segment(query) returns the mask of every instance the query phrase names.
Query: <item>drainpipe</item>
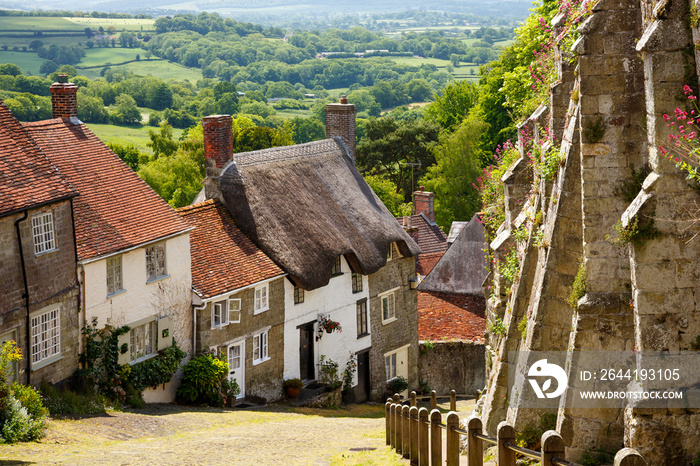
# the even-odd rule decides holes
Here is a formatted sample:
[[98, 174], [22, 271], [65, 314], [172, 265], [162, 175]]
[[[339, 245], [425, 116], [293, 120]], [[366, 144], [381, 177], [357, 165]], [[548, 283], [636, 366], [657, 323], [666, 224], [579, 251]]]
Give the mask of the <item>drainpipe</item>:
[[23, 252], [23, 248], [20, 231], [20, 222], [25, 221], [28, 217], [28, 210], [25, 208], [23, 217], [17, 220], [14, 224], [17, 236], [21, 266], [24, 289], [23, 297], [25, 301], [26, 313], [26, 340], [27, 344], [26, 349], [26, 381], [27, 385], [30, 385], [31, 362], [31, 332], [30, 309], [29, 291], [25, 264]]
[[204, 310], [209, 303], [205, 300], [201, 306], [197, 306], [193, 304], [193, 323], [192, 346], [192, 358], [197, 354], [196, 346], [197, 326], [197, 311]]

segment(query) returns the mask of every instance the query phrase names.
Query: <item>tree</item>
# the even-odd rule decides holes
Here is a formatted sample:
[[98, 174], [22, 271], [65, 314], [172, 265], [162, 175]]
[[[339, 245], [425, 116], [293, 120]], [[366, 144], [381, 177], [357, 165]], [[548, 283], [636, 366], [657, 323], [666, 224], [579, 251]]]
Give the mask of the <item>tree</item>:
[[89, 123], [108, 123], [109, 119], [109, 115], [101, 98], [88, 95], [82, 93], [77, 100], [77, 116], [81, 121]]
[[323, 139], [325, 138], [325, 129], [324, 125], [314, 118], [308, 118], [296, 117], [285, 122], [285, 127], [291, 131], [294, 143], [299, 144], [313, 141]]
[[246, 128], [234, 135], [233, 148], [234, 153], [253, 151], [263, 149], [280, 146], [293, 145], [294, 143], [290, 135], [286, 131], [265, 127], [254, 126], [256, 127]]
[[[412, 180], [412, 175], [417, 179], [423, 175], [429, 166], [436, 162], [431, 150], [438, 141], [439, 127], [434, 123], [423, 120], [415, 120], [411, 119], [400, 121], [390, 118], [384, 117], [368, 121], [365, 128], [366, 133], [357, 148], [357, 165], [363, 175], [380, 175], [393, 183], [397, 193], [402, 193], [406, 202], [410, 201]], [[420, 164], [420, 166], [409, 167], [407, 164]]]
[[405, 203], [402, 195], [396, 192], [394, 184], [389, 180], [377, 175], [365, 175], [364, 179], [387, 208], [395, 217], [410, 215], [412, 210], [412, 207], [410, 203]]
[[139, 149], [133, 144], [120, 145], [115, 143], [109, 142], [108, 147], [126, 163], [132, 170], [137, 171], [141, 163], [147, 163], [148, 159], [148, 155], [139, 151]]
[[6, 63], [4, 64], [0, 64], [0, 75], [19, 76], [23, 74], [20, 67], [18, 65], [10, 63]]
[[429, 168], [426, 174], [419, 182], [428, 190], [435, 193], [435, 208], [436, 222], [444, 231], [448, 231], [453, 221], [458, 220], [469, 220], [481, 207], [479, 195], [474, 185], [481, 173], [484, 155], [481, 146], [482, 135], [488, 130], [488, 124], [475, 115], [470, 115], [452, 134], [446, 133], [441, 136], [440, 145], [435, 148], [434, 152], [437, 163]]
[[117, 124], [133, 124], [138, 123], [142, 120], [142, 116], [137, 107], [135, 100], [130, 95], [124, 94], [120, 94], [115, 100], [116, 107], [115, 111], [110, 114], [110, 119]]
[[237, 94], [238, 93], [228, 92], [222, 95], [216, 102], [216, 106], [220, 114], [225, 114], [232, 115], [238, 113], [240, 106], [239, 100]]
[[161, 155], [170, 156], [175, 153], [179, 146], [178, 142], [173, 139], [173, 127], [166, 123], [162, 123], [158, 132], [152, 130], [148, 130], [150, 142], [146, 145], [152, 149], [156, 158], [160, 157]]
[[466, 80], [461, 82], [453, 82], [446, 86], [426, 109], [424, 114], [426, 119], [437, 123], [444, 129], [449, 132], [461, 123], [478, 100], [478, 86], [470, 83]]

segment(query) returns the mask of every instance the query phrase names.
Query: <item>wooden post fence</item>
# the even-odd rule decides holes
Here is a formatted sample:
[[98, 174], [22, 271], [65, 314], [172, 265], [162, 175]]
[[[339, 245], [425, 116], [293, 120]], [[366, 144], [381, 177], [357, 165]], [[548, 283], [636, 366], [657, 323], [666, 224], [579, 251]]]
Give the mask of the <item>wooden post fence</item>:
[[[410, 406], [400, 404], [398, 396], [388, 399], [385, 406], [386, 424], [386, 443], [405, 458], [410, 459], [410, 466], [442, 466], [444, 457], [448, 466], [458, 466], [460, 459], [460, 436], [467, 437], [467, 466], [483, 466], [484, 443], [498, 446], [497, 466], [515, 466], [517, 455], [539, 460], [541, 466], [581, 466], [566, 459], [565, 445], [561, 436], [554, 430], [546, 431], [541, 438], [541, 451], [535, 451], [518, 446], [515, 442], [516, 433], [513, 427], [505, 421], [499, 424], [496, 438], [490, 437], [484, 434], [482, 421], [477, 417], [470, 417], [466, 423], [467, 430], [462, 428], [459, 416], [453, 409], [447, 414], [445, 423], [442, 422], [442, 413], [437, 409], [417, 408], [415, 392], [411, 393]], [[646, 460], [635, 450], [628, 447], [617, 452], [613, 466], [647, 466]], [[453, 390], [450, 397], [450, 407], [454, 407], [456, 396]], [[435, 399], [434, 390], [430, 395], [431, 407]], [[443, 430], [445, 434], [445, 451], [443, 451]]]

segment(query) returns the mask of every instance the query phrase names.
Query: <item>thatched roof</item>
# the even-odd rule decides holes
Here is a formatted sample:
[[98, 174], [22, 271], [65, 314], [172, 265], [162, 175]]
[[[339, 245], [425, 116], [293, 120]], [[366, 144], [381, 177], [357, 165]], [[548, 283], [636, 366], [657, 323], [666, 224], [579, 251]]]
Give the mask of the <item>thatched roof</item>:
[[431, 271], [423, 280], [417, 289], [421, 291], [429, 291], [475, 295], [484, 296], [482, 284], [486, 276], [487, 257], [484, 251], [486, 244], [483, 226], [475, 215], [459, 234], [454, 242]]
[[237, 154], [220, 172], [220, 189], [224, 200], [238, 227], [270, 257], [287, 272], [297, 285], [310, 291], [325, 285], [330, 281], [332, 264], [337, 256], [344, 255], [353, 271], [369, 275], [384, 266], [391, 243], [396, 242], [400, 252], [405, 256], [414, 256], [421, 251], [377, 197], [358, 172], [340, 141], [334, 138], [309, 143]]

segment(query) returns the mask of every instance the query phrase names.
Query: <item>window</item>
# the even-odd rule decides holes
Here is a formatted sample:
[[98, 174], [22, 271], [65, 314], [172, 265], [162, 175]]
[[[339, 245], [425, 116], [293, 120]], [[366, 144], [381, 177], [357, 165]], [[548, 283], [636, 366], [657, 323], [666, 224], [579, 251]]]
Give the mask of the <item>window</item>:
[[60, 308], [56, 307], [31, 317], [31, 358], [32, 365], [39, 363], [60, 354]]
[[54, 232], [53, 214], [49, 212], [32, 217], [32, 231], [35, 255], [37, 255], [55, 250], [56, 246]]
[[160, 244], [152, 246], [146, 248], [146, 260], [147, 280], [150, 281], [162, 277], [166, 275], [165, 252], [165, 244]]
[[352, 273], [352, 292], [355, 293], [361, 292], [363, 289], [362, 278], [362, 274], [356, 273]]
[[234, 299], [232, 298], [228, 300], [228, 323], [241, 323], [241, 299]]
[[134, 326], [130, 331], [130, 359], [133, 361], [144, 358], [152, 354], [156, 354], [155, 341], [155, 320], [142, 325]]
[[294, 304], [299, 304], [304, 302], [304, 289], [303, 289], [299, 287], [294, 287]]
[[254, 365], [265, 361], [270, 359], [268, 355], [268, 330], [253, 336], [253, 363]]
[[386, 377], [387, 381], [391, 380], [397, 376], [396, 371], [396, 362], [397, 354], [393, 353], [385, 357], [385, 361]]
[[384, 323], [387, 323], [396, 319], [395, 314], [395, 297], [393, 291], [380, 297], [381, 301], [382, 313], [382, 318]]
[[362, 300], [357, 302], [357, 332], [358, 338], [368, 335], [367, 310], [367, 299]]
[[334, 261], [332, 265], [331, 271], [331, 275], [334, 276], [340, 275], [342, 274], [341, 263], [341, 257], [337, 256]]
[[107, 290], [107, 294], [110, 295], [122, 290], [122, 265], [121, 256], [116, 256], [107, 259], [106, 264], [107, 271], [106, 272]]
[[268, 284], [255, 288], [254, 313], [255, 314], [265, 311], [269, 308], [269, 303], [268, 299], [269, 289]]
[[239, 299], [230, 298], [230, 299], [218, 302], [212, 305], [212, 329], [221, 327], [233, 323], [240, 323], [241, 319], [241, 300]]
[[398, 249], [395, 243], [391, 243], [389, 250], [387, 254], [387, 261], [390, 261], [396, 259], [403, 257], [402, 256], [398, 250]]

